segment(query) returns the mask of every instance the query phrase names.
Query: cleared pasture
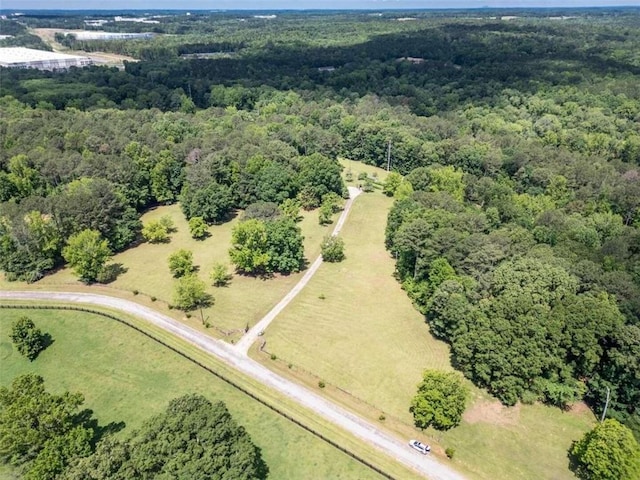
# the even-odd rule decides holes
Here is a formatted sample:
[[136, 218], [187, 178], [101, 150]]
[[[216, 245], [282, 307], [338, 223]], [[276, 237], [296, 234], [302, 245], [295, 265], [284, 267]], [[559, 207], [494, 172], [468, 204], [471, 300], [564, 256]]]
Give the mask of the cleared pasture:
[[384, 249], [384, 233], [387, 212], [393, 200], [377, 192], [361, 195], [356, 201], [342, 234], [345, 241], [346, 260], [337, 264], [323, 264], [309, 284], [293, 302], [272, 324], [265, 334], [266, 351], [275, 355], [279, 361], [273, 362], [268, 355], [251, 354], [284, 374], [290, 374], [312, 386], [321, 379], [327, 383], [326, 393], [351, 408], [363, 412], [374, 420], [383, 411], [388, 427], [405, 436], [421, 436], [434, 443], [434, 453], [442, 455], [448, 446], [457, 449], [453, 462], [473, 478], [491, 479], [500, 478], [524, 479], [537, 478], [571, 479], [573, 475], [568, 469], [567, 451], [572, 442], [594, 425], [593, 415], [585, 407], [568, 412], [540, 405], [505, 408], [486, 393], [470, 385], [472, 397], [462, 424], [449, 432], [441, 433], [431, 429], [421, 432], [413, 427], [409, 405], [424, 368], [451, 370], [448, 345], [432, 337], [427, 326], [393, 276], [394, 261]]
[[[15, 376], [31, 372], [44, 376], [48, 390], [58, 392], [69, 390], [82, 392], [85, 396], [85, 407], [92, 409], [100, 425], [123, 421], [127, 426], [118, 435], [124, 435], [139, 426], [146, 419], [164, 409], [171, 399], [187, 393], [200, 393], [212, 400], [220, 399], [224, 401], [238, 422], [246, 427], [254, 441], [262, 450], [262, 454], [270, 468], [270, 478], [313, 478], [374, 479], [380, 478], [377, 474], [195, 365], [137, 332], [115, 322], [96, 315], [77, 312], [19, 310], [2, 310], [0, 324], [0, 385], [8, 385]], [[27, 361], [15, 351], [7, 337], [9, 326], [14, 319], [26, 314], [44, 331], [52, 335], [54, 343], [33, 362]], [[11, 469], [0, 469], [0, 478], [13, 478]]]
[[[141, 243], [114, 256], [111, 263], [120, 264], [125, 271], [107, 287], [129, 294], [135, 290], [148, 299], [154, 296], [157, 300], [155, 307], [167, 312], [167, 305], [172, 303], [176, 281], [168, 269], [168, 256], [177, 250], [184, 249], [193, 251], [194, 264], [198, 267], [198, 276], [209, 285], [208, 291], [215, 299], [213, 306], [192, 313], [193, 317], [190, 322], [195, 325], [203, 319], [219, 329], [213, 328], [208, 331], [213, 335], [220, 336], [220, 330], [229, 331], [244, 329], [246, 325], [251, 326], [261, 318], [296, 284], [302, 274], [278, 275], [268, 278], [234, 275], [229, 286], [221, 288], [212, 287], [209, 276], [214, 264], [220, 262], [228, 265], [233, 272], [228, 253], [233, 226], [239, 222], [239, 216], [226, 223], [209, 227], [209, 237], [201, 241], [195, 240], [190, 235], [187, 222], [178, 205], [171, 205], [157, 208], [146, 213], [142, 218], [143, 224], [166, 215], [172, 219], [177, 231], [171, 234], [170, 242], [157, 244]], [[305, 240], [305, 256], [310, 263], [320, 252], [320, 241], [331, 227], [319, 226], [317, 211], [302, 212], [303, 218], [300, 224]], [[52, 285], [76, 288], [85, 288], [76, 279], [70, 270], [65, 268], [37, 282], [38, 287]], [[222, 337], [231, 340], [238, 338], [238, 333]]]

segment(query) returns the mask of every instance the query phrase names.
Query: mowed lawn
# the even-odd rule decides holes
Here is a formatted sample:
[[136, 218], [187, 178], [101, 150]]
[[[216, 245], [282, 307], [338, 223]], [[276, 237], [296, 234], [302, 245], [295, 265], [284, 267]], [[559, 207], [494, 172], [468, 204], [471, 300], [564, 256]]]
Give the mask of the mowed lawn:
[[[269, 466], [271, 479], [378, 479], [378, 475], [205, 371], [150, 339], [127, 327], [97, 315], [77, 312], [18, 310], [1, 310], [0, 315], [0, 385], [7, 386], [16, 375], [33, 372], [43, 376], [48, 390], [59, 393], [66, 390], [83, 392], [85, 399], [84, 407], [91, 409], [101, 425], [124, 421], [127, 427], [119, 435], [125, 435], [149, 417], [162, 411], [171, 399], [189, 393], [201, 393], [212, 401], [223, 400], [238, 423], [246, 427], [253, 440], [262, 450], [263, 457]], [[55, 342], [32, 363], [17, 354], [7, 337], [13, 320], [25, 314], [32, 318], [38, 327], [52, 335]], [[13, 478], [10, 469], [0, 469], [0, 478]]]
[[[135, 290], [149, 297], [156, 297], [159, 302], [155, 308], [162, 308], [162, 304], [172, 304], [176, 281], [168, 269], [168, 257], [180, 248], [193, 251], [194, 262], [199, 268], [197, 275], [209, 285], [208, 291], [214, 298], [214, 305], [201, 313], [212, 324], [225, 330], [242, 329], [247, 325], [251, 326], [261, 318], [297, 283], [302, 273], [285, 276], [279, 275], [267, 279], [248, 276], [234, 275], [229, 287], [217, 288], [211, 286], [209, 275], [215, 263], [225, 263], [233, 273], [228, 253], [231, 243], [231, 230], [239, 221], [239, 216], [229, 222], [209, 227], [210, 236], [204, 240], [198, 241], [191, 238], [187, 222], [178, 205], [158, 207], [142, 216], [143, 224], [166, 215], [171, 217], [177, 229], [171, 236], [170, 242], [158, 244], [142, 243], [114, 256], [112, 262], [121, 264], [126, 271], [108, 286], [128, 292]], [[317, 211], [303, 212], [303, 219], [300, 224], [305, 240], [305, 256], [310, 263], [319, 255], [321, 238], [331, 230], [319, 225]], [[80, 284], [69, 269], [62, 270], [41, 280], [37, 285], [57, 284], [76, 286]], [[196, 324], [201, 315], [199, 311], [194, 313], [191, 323]]]
[[[360, 195], [355, 202], [342, 234], [345, 242], [346, 260], [337, 264], [323, 264], [309, 284], [293, 302], [273, 323], [265, 333], [267, 351], [331, 384], [347, 391], [407, 425], [406, 434], [421, 436], [422, 432], [411, 429], [412, 421], [409, 406], [424, 369], [452, 370], [448, 345], [433, 338], [422, 316], [417, 312], [393, 275], [394, 261], [384, 249], [384, 234], [387, 213], [393, 201], [378, 192]], [[451, 446], [456, 449], [453, 463], [474, 478], [493, 479], [574, 478], [568, 468], [567, 451], [571, 444], [595, 423], [593, 416], [586, 408], [573, 413], [538, 405], [505, 409], [489, 396], [468, 383], [473, 393], [466, 418], [459, 427], [447, 433], [425, 430], [425, 437], [436, 444], [437, 451]]]
[[394, 266], [383, 246], [386, 213], [393, 200], [378, 193], [361, 194], [356, 200], [341, 235], [345, 242], [346, 259], [339, 263], [324, 263], [308, 285], [272, 324], [265, 334], [268, 351], [305, 369], [363, 399], [375, 399], [374, 404], [383, 411], [391, 413], [407, 422], [412, 421], [407, 405], [426, 365], [441, 369], [450, 369], [447, 345], [431, 336], [422, 316], [415, 310], [393, 276]]

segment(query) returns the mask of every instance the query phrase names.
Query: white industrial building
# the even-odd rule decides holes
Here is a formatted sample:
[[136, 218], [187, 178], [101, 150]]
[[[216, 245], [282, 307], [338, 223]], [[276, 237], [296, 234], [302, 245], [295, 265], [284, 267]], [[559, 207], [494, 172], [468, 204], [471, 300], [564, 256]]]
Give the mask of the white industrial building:
[[9, 47], [7, 48], [0, 48], [0, 67], [17, 68], [32, 68], [42, 70], [65, 70], [71, 67], [84, 67], [94, 63], [90, 58], [81, 56], [63, 54], [39, 50], [20, 47]]
[[140, 33], [129, 33], [111, 32], [89, 31], [67, 31], [63, 34], [66, 36], [70, 35], [74, 36], [76, 40], [118, 40], [139, 39], [152, 38], [155, 34], [150, 32]]

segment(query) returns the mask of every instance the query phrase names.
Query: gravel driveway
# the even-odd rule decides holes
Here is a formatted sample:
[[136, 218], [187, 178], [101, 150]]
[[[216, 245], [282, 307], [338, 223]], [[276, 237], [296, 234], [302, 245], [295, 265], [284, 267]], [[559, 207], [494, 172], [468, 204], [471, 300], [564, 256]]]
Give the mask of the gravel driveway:
[[124, 299], [95, 294], [34, 291], [0, 291], [0, 299], [68, 302], [106, 307], [128, 313], [145, 320], [187, 341], [261, 383], [277, 391], [303, 406], [308, 408], [325, 419], [339, 426], [408, 467], [432, 480], [462, 480], [464, 477], [449, 467], [442, 464], [429, 455], [425, 456], [411, 449], [407, 444], [407, 439], [398, 439], [381, 430], [377, 426], [308, 389], [297, 384], [267, 369], [232, 346], [222, 341], [214, 339], [154, 310]]

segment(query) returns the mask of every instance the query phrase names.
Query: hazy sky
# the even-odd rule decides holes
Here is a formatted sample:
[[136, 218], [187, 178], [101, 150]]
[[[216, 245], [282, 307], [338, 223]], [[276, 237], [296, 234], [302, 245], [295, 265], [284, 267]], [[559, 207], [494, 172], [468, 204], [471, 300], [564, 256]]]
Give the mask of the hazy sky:
[[487, 6], [492, 7], [518, 7], [595, 6], [628, 5], [640, 5], [640, 0], [448, 0], [301, 0], [142, 0], [0, 0], [0, 8], [6, 9], [192, 9], [374, 9], [429, 8], [458, 8]]

